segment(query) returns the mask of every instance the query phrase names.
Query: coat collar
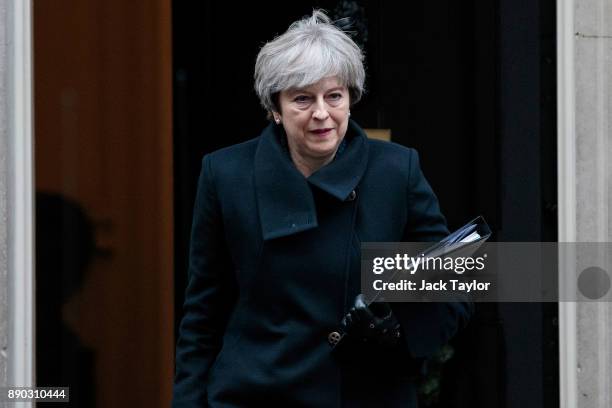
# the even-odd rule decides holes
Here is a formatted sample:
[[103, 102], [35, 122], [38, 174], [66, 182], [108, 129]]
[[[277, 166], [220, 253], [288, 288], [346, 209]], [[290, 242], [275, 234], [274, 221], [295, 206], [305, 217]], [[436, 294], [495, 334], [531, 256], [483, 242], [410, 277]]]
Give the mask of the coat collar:
[[318, 226], [316, 209], [310, 185], [315, 186], [342, 201], [346, 200], [359, 183], [367, 167], [368, 151], [367, 137], [364, 132], [354, 121], [350, 120], [345, 138], [347, 141], [346, 148], [330, 163], [306, 178], [298, 171], [280, 141], [285, 136], [282, 127], [272, 124], [267, 127], [260, 136], [255, 156], [255, 184], [259, 215], [264, 240], [278, 238], [314, 228]]

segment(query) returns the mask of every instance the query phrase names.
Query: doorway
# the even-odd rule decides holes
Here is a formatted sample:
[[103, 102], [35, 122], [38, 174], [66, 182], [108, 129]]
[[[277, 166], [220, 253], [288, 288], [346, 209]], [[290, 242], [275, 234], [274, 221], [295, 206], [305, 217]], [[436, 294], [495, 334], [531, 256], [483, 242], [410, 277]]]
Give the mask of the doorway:
[[[555, 5], [553, 0], [522, 2], [508, 0], [428, 3], [424, 1], [406, 3], [365, 1], [299, 1], [268, 7], [255, 3], [236, 6], [223, 2], [173, 3], [175, 216], [175, 334], [180, 320], [186, 280], [191, 217], [202, 154], [256, 137], [267, 122], [251, 85], [255, 58], [264, 42], [283, 32], [292, 21], [311, 13], [313, 7], [323, 8], [336, 18], [349, 15], [355, 22], [356, 40], [365, 49], [368, 93], [350, 112], [363, 128], [391, 129], [391, 141], [418, 149], [423, 170], [436, 193], [452, 230], [481, 213], [494, 229], [493, 241], [556, 241], [556, 187]], [[439, 397], [431, 406], [490, 407], [558, 406], [556, 305], [479, 304], [471, 326], [452, 342], [456, 354], [444, 368]], [[523, 333], [529, 333], [519, 343], [514, 340]]]

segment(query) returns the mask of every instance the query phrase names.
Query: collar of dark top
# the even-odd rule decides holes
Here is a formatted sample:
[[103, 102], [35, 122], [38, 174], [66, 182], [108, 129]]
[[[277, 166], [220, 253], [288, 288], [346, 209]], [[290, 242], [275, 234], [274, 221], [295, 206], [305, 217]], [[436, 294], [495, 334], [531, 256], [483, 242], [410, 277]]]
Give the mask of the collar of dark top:
[[368, 156], [368, 146], [366, 134], [354, 121], [349, 120], [348, 128], [343, 143], [342, 151], [338, 151], [333, 161], [306, 179], [295, 167], [281, 142], [285, 136], [283, 128], [272, 123], [266, 127], [260, 136], [255, 158], [255, 183], [259, 214], [263, 236], [265, 240], [289, 235], [318, 226], [314, 201], [309, 184], [315, 186], [342, 201], [352, 201], [355, 197], [355, 190], [366, 169]]

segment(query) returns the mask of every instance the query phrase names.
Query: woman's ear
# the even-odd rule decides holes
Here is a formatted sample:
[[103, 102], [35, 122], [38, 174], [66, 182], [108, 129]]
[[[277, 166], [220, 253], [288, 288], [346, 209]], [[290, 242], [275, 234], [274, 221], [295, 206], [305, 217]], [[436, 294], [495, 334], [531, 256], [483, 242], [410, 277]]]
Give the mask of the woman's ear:
[[281, 117], [279, 113], [277, 112], [272, 112], [272, 117], [276, 124], [280, 124], [281, 122]]

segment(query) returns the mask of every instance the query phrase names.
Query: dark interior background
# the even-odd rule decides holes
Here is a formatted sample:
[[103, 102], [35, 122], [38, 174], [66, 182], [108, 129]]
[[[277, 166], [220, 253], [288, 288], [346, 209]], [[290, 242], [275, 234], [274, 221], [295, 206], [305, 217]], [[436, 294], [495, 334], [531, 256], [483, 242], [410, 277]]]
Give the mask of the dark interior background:
[[[364, 128], [387, 128], [392, 130], [392, 141], [418, 149], [423, 170], [437, 194], [451, 230], [482, 213], [494, 231], [493, 241], [556, 241], [556, 155], [555, 0], [494, 0], [385, 2], [381, 0], [363, 1], [296, 1], [273, 4], [217, 2], [173, 2], [175, 249], [175, 327], [180, 322], [187, 271], [189, 236], [196, 185], [202, 154], [255, 137], [267, 122], [252, 87], [254, 61], [262, 44], [285, 31], [291, 22], [311, 12], [313, 7], [325, 8], [335, 18], [348, 15], [355, 20], [356, 41], [362, 45], [366, 55], [367, 93], [351, 114]], [[558, 407], [557, 304], [477, 304], [477, 313], [467, 330], [454, 340], [455, 356], [443, 366], [440, 397], [435, 407]]]

